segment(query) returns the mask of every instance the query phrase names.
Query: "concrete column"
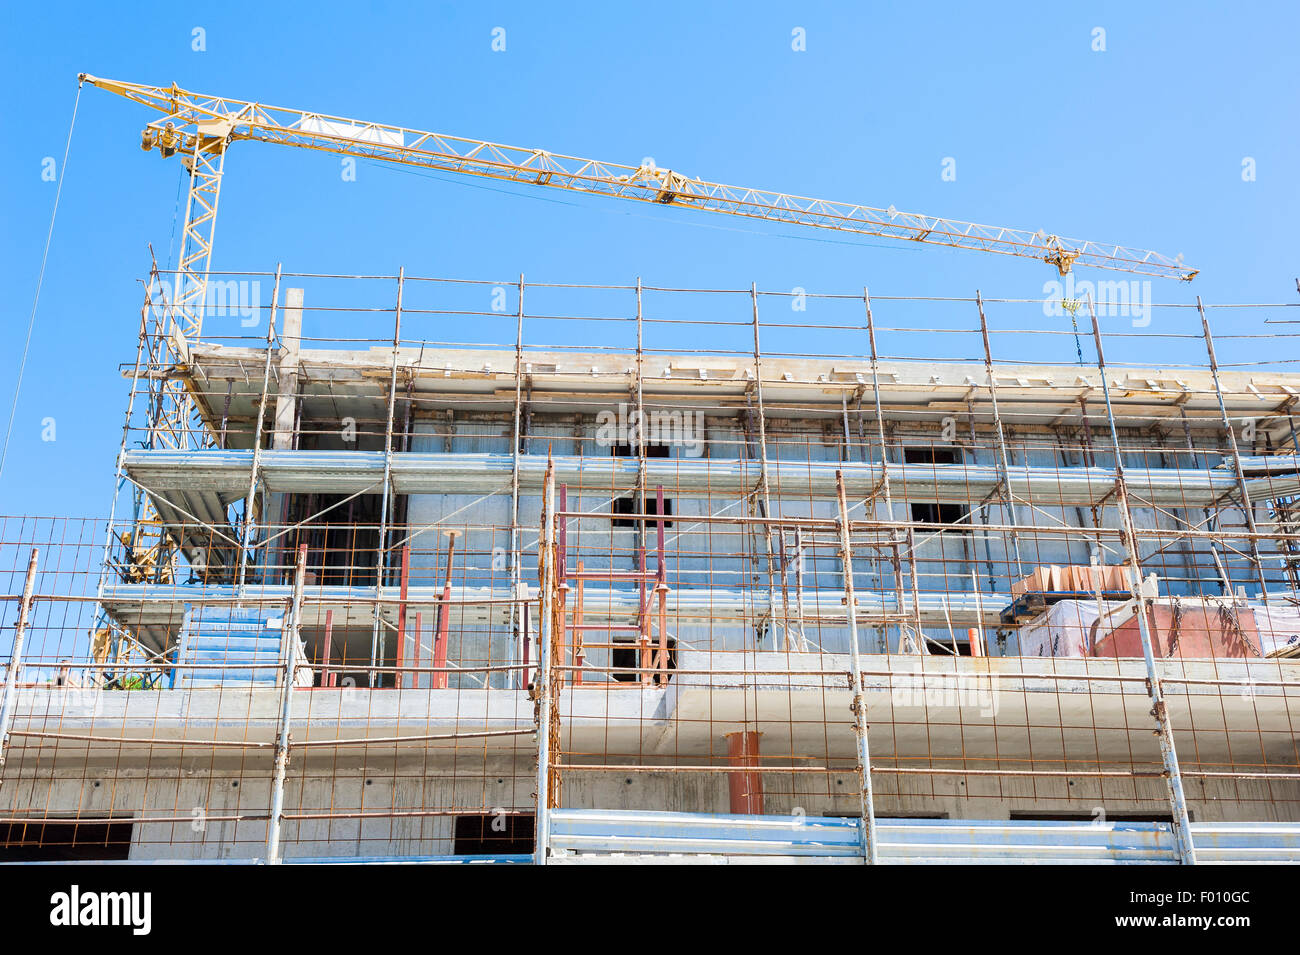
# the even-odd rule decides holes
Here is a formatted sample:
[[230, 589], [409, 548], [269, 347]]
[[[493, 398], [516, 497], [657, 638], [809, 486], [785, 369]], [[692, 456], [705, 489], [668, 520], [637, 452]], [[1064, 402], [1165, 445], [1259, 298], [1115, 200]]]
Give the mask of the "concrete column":
[[760, 732], [743, 731], [727, 734], [728, 752], [728, 761], [731, 767], [745, 767], [753, 770], [745, 772], [728, 772], [728, 781], [731, 813], [763, 815], [763, 790], [759, 759], [759, 748]]
[[304, 290], [300, 288], [287, 288], [281, 326], [278, 371], [278, 385], [272, 441], [272, 448], [278, 450], [293, 449], [297, 403], [298, 371]]
[[[287, 288], [279, 329], [280, 348], [278, 353], [277, 376], [278, 383], [271, 443], [272, 450], [289, 450], [293, 448], [296, 428], [298, 372], [304, 290], [300, 288]], [[262, 520], [283, 525], [288, 522], [288, 493], [269, 494], [267, 511]], [[277, 580], [286, 573], [287, 556], [292, 545], [290, 536], [280, 538], [267, 556], [279, 569]], [[275, 534], [278, 529], [271, 529], [270, 533]]]

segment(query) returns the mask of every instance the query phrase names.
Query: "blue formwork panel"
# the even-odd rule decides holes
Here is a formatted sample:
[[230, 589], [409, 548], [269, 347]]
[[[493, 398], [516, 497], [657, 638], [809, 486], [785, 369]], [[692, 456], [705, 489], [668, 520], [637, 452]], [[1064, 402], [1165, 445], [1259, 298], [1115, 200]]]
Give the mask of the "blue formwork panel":
[[210, 631], [192, 636], [188, 642], [187, 652], [196, 654], [219, 655], [276, 656], [281, 646], [281, 640], [278, 630], [269, 636], [226, 635]]
[[217, 606], [195, 607], [187, 603], [186, 608], [187, 620], [198, 624], [209, 625], [229, 631], [238, 631], [259, 632], [269, 627], [277, 630], [282, 628], [285, 608], [242, 608], [230, 606]]
[[282, 609], [223, 607], [197, 607], [187, 604], [176, 655], [177, 664], [173, 684], [185, 688], [192, 688], [231, 685], [274, 685], [280, 675], [276, 666], [282, 659], [285, 615]]

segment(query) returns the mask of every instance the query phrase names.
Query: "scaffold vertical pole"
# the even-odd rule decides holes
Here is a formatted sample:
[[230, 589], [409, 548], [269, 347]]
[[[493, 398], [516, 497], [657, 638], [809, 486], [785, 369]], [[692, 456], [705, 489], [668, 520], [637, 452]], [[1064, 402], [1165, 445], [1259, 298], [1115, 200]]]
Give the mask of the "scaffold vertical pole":
[[[386, 568], [387, 542], [391, 497], [393, 447], [392, 443], [398, 369], [400, 352], [404, 281], [404, 267], [399, 267], [397, 286], [392, 354], [387, 406], [384, 454], [383, 484], [381, 492], [381, 509], [376, 560], [376, 575], [370, 668], [368, 683], [372, 688], [376, 683], [376, 667], [382, 666], [385, 653], [382, 631], [382, 597]], [[378, 680], [382, 685], [382, 674]]]
[[[635, 402], [635, 451], [637, 458], [637, 481], [633, 496], [636, 510], [640, 513], [646, 513], [647, 433], [644, 404], [644, 323], [641, 279], [638, 275], [636, 288], [636, 377], [634, 398]], [[640, 552], [644, 550], [645, 522], [637, 521], [634, 526], [635, 550]]]
[[554, 559], [555, 487], [553, 468], [549, 459], [543, 486], [542, 523], [539, 543], [540, 587], [538, 655], [538, 676], [535, 690], [536, 701], [537, 764], [535, 826], [535, 864], [547, 865], [549, 850], [550, 771], [553, 755], [550, 750], [550, 737], [552, 713], [552, 614], [555, 577]]
[[18, 676], [22, 665], [22, 654], [31, 606], [38, 561], [39, 549], [32, 548], [22, 594], [20, 598], [18, 614], [14, 629], [13, 643], [7, 668], [2, 704], [0, 708], [0, 772], [2, 772], [7, 755], [9, 736], [17, 691]]
[[1148, 606], [1143, 593], [1137, 538], [1129, 506], [1126, 479], [1107, 375], [1102, 339], [1093, 301], [1089, 295], [1088, 304], [1097, 355], [1097, 360], [1114, 458], [1116, 498], [1128, 557], [1128, 573], [1131, 596], [1134, 601], [1147, 678], [1147, 686], [1152, 705], [1151, 714], [1154, 719], [1162, 757], [1163, 772], [1167, 785], [1177, 855], [1182, 864], [1195, 864], [1195, 852], [1191, 836], [1190, 823], [1172, 728], [1169, 718], [1161, 679], [1154, 658], [1148, 622]]
[[[905, 639], [905, 629], [901, 619], [904, 609], [904, 583], [902, 573], [898, 531], [894, 523], [894, 510], [889, 469], [888, 450], [880, 389], [879, 360], [869, 288], [863, 287], [863, 296], [870, 353], [871, 385], [873, 394], [877, 433], [880, 450], [881, 479], [880, 486], [883, 499], [885, 521], [889, 523], [890, 557], [895, 586], [895, 611], [899, 621], [899, 652], [903, 652], [909, 641]], [[881, 626], [879, 652], [888, 653], [888, 624]], [[911, 641], [913, 652], [924, 652], [923, 637], [917, 633]]]
[[836, 479], [839, 516], [838, 523], [844, 583], [844, 597], [849, 634], [852, 699], [851, 708], [854, 718], [854, 729], [857, 746], [857, 769], [859, 788], [860, 828], [862, 854], [866, 864], [874, 865], [878, 862], [866, 705], [862, 678], [848, 512], [842, 472], [837, 470]]
[[251, 546], [252, 524], [255, 498], [261, 461], [260, 457], [263, 427], [268, 395], [280, 287], [282, 275], [282, 263], [277, 263], [269, 314], [263, 379], [252, 443], [252, 459], [240, 537], [240, 550], [237, 581], [237, 593], [242, 597], [246, 582], [248, 552]]
[[[988, 325], [981, 292], [977, 289], [976, 296], [984, 352], [988, 388], [998, 450], [998, 467], [999, 479], [1010, 525], [1014, 527], [1020, 526], [1009, 480], [1010, 459], [999, 409], [995, 374]], [[1021, 578], [1024, 574], [1018, 535], [1013, 529], [1008, 536], [1011, 544], [1016, 576]]]
[[[759, 489], [761, 496], [757, 502], [764, 519], [763, 528], [767, 567], [766, 618], [772, 630], [773, 646], [775, 650], [774, 601], [775, 588], [774, 573], [775, 558], [772, 537], [770, 487], [764, 399], [762, 383], [762, 364], [760, 338], [760, 322], [756, 283], [751, 283], [754, 368], [754, 386], [757, 411], [760, 458], [760, 472]], [[788, 630], [783, 627], [783, 642], [787, 651], [792, 649]]]
[[[519, 619], [520, 607], [517, 600], [522, 585], [519, 544], [519, 502], [520, 494], [519, 473], [521, 448], [524, 298], [525, 289], [524, 274], [520, 273], [518, 284], [518, 306], [516, 320], [515, 359], [515, 386], [512, 425], [511, 520], [509, 532], [509, 564], [512, 598], [508, 608], [509, 618], [508, 624], [511, 637], [511, 663], [522, 660], [521, 635], [523, 629]], [[521, 689], [527, 682], [526, 670], [520, 669], [512, 682]]]
[[289, 756], [292, 695], [295, 680], [303, 594], [305, 582], [307, 547], [305, 543], [298, 547], [292, 597], [288, 617], [282, 628], [282, 658], [284, 668], [282, 678], [280, 715], [277, 733], [271, 799], [266, 847], [266, 863], [273, 865], [281, 863], [280, 841], [284, 801], [284, 788]]

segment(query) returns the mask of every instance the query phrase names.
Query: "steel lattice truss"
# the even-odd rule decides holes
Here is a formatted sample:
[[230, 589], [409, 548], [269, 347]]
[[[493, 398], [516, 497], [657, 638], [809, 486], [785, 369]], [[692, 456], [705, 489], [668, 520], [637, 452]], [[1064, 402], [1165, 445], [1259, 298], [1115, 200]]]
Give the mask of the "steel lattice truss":
[[[444, 171], [689, 208], [838, 231], [1040, 259], [1067, 273], [1074, 264], [1191, 281], [1197, 273], [1176, 257], [1121, 245], [1069, 238], [1043, 232], [995, 226], [815, 198], [713, 182], [648, 165], [631, 166], [352, 119], [190, 92], [176, 87], [156, 87], [83, 76], [83, 80], [167, 114], [144, 129], [143, 147], [183, 153], [204, 173], [198, 180], [211, 201], [192, 193], [190, 216], [216, 216], [215, 194], [209, 162], [232, 141], [247, 140], [276, 143]], [[203, 244], [196, 222], [195, 255], [204, 259], [211, 247]]]

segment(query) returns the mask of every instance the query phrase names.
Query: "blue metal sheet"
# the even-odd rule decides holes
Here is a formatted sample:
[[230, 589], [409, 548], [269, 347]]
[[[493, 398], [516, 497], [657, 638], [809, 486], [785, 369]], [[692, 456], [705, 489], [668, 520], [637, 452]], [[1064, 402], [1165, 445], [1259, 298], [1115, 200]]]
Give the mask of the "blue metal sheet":
[[[198, 607], [187, 605], [176, 657], [180, 682], [183, 687], [197, 688], [239, 684], [275, 684], [279, 671], [273, 666], [281, 661], [284, 611], [278, 608]], [[201, 665], [200, 669], [187, 669], [184, 665]]]
[[[653, 856], [721, 856], [742, 860], [839, 861], [858, 856], [858, 819], [561, 809], [550, 812], [550, 843], [562, 861], [599, 860], [632, 853]], [[887, 819], [877, 819], [878, 852], [882, 861], [896, 863], [1176, 864], [1177, 856], [1170, 824], [1163, 823], [1110, 823], [1046, 821]], [[1191, 826], [1198, 859], [1208, 862], [1300, 862], [1300, 823], [1199, 823]]]

